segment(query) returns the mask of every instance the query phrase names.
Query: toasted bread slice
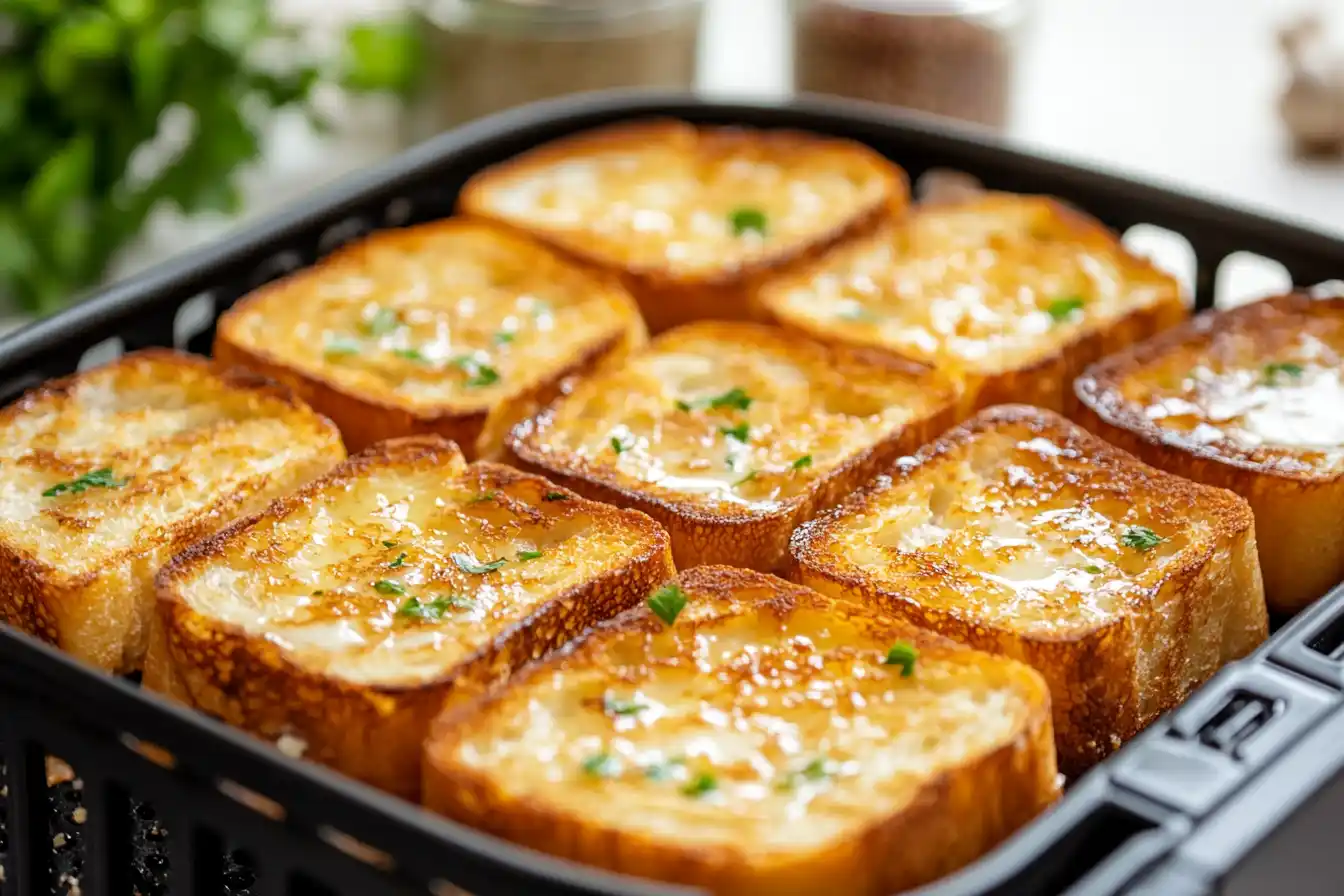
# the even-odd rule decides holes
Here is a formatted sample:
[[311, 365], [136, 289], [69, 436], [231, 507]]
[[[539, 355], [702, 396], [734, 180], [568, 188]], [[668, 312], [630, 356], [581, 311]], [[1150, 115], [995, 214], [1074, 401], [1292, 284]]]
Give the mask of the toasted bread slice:
[[1045, 197], [991, 193], [968, 201], [920, 207], [902, 222], [839, 247], [819, 259], [762, 285], [757, 296], [763, 313], [779, 323], [825, 340], [885, 348], [941, 368], [964, 383], [963, 416], [996, 403], [1018, 401], [1063, 411], [1073, 378], [1095, 359], [1180, 321], [1186, 313], [1176, 281], [1140, 258], [1130, 255], [1101, 223]]
[[1267, 636], [1267, 620], [1250, 507], [1231, 492], [1194, 484], [1148, 467], [1051, 412], [1020, 405], [988, 409], [901, 463], [832, 512], [799, 529], [793, 540], [794, 578], [828, 594], [881, 607], [964, 643], [1024, 660], [1040, 671], [1051, 685], [1060, 766], [1075, 775], [1103, 758], [1228, 662], [1246, 654]]
[[[617, 617], [478, 703], [444, 713], [426, 743], [426, 805], [451, 817], [544, 851], [621, 872], [701, 887], [720, 894], [886, 894], [930, 881], [978, 857], [1050, 804], [1058, 789], [1047, 687], [1037, 673], [1019, 663], [967, 649], [869, 609], [835, 601], [768, 575], [723, 567], [704, 567], [684, 573], [642, 607]], [[678, 596], [686, 600], [680, 616], [667, 613]]]
[[1158, 467], [1200, 482], [1231, 489], [1247, 499], [1254, 511], [1266, 595], [1271, 608], [1289, 614], [1306, 606], [1344, 579], [1344, 298], [1316, 298], [1291, 294], [1219, 313], [1211, 313], [1091, 367], [1075, 384], [1078, 405], [1072, 415], [1097, 434]]
[[763, 274], [872, 226], [878, 219], [904, 210], [909, 196], [904, 172], [875, 152], [857, 143], [793, 131], [697, 127], [681, 122], [662, 120], [615, 125], [551, 143], [481, 172], [464, 186], [458, 205], [463, 213], [502, 221], [545, 240], [575, 257], [621, 276], [654, 333], [697, 319], [741, 319], [749, 316], [751, 284]]
[[644, 510], [669, 530], [678, 567], [720, 563], [772, 571], [787, 559], [788, 537], [797, 524], [833, 504], [898, 457], [913, 450], [953, 422], [955, 386], [925, 367], [878, 351], [830, 347], [767, 326], [739, 322], [701, 322], [659, 335], [646, 349], [585, 380], [540, 415], [517, 426], [507, 444], [517, 464], [537, 469], [592, 498]]
[[176, 552], [332, 466], [345, 456], [336, 428], [278, 385], [241, 371], [222, 371], [198, 357], [158, 349], [131, 353], [107, 365], [43, 384], [0, 412], [0, 620], [48, 640], [74, 656], [110, 672], [124, 673], [138, 669], [144, 654], [157, 569]]
[[615, 281], [567, 262], [531, 240], [485, 222], [446, 220], [407, 229], [381, 232], [336, 253], [315, 266], [257, 290], [219, 320], [214, 352], [221, 361], [245, 365], [286, 383], [338, 425], [351, 452], [390, 437], [434, 432], [456, 441], [469, 456], [493, 457], [509, 428], [554, 397], [562, 380], [643, 343], [647, 336], [633, 301]]
[[144, 683], [269, 740], [286, 734], [305, 742], [307, 756], [384, 789], [412, 798], [418, 794], [420, 750], [429, 723], [445, 702], [472, 692], [640, 600], [672, 571], [667, 535], [644, 515], [589, 502], [534, 476], [486, 462], [467, 465], [456, 446], [436, 436], [386, 441], [347, 461], [326, 476], [173, 559], [158, 578], [159, 603]]

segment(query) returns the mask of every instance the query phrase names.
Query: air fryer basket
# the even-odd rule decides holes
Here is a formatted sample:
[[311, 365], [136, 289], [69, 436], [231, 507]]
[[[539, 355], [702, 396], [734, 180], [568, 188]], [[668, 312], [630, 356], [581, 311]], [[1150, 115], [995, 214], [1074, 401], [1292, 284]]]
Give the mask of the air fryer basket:
[[[72, 892], [92, 896], [169, 892], [175, 896], [251, 892], [259, 896], [452, 893], [454, 886], [475, 894], [673, 894], [693, 891], [614, 875], [546, 857], [464, 828], [318, 766], [288, 758], [264, 743], [119, 680], [89, 670], [49, 647], [0, 626], [0, 731], [5, 763], [3, 896]], [[990, 188], [1061, 196], [1120, 232], [1144, 223], [1183, 235], [1194, 251], [1196, 308], [1213, 305], [1215, 274], [1228, 255], [1245, 250], [1276, 260], [1303, 286], [1329, 280], [1344, 273], [1344, 242], [1271, 219], [1012, 149], [977, 133], [859, 103], [810, 98], [773, 106], [704, 102], [682, 95], [617, 92], [579, 96], [515, 110], [448, 133], [222, 243], [171, 262], [0, 341], [0, 400], [8, 402], [30, 386], [130, 350], [164, 344], [208, 354], [217, 316], [248, 290], [307, 264], [366, 232], [449, 216], [462, 183], [478, 169], [552, 138], [619, 120], [667, 115], [704, 123], [798, 128], [857, 139], [890, 156], [916, 178], [934, 168], [968, 172]], [[1341, 587], [1286, 624], [1254, 656], [1234, 665], [1072, 787], [1058, 805], [977, 864], [920, 891], [925, 896], [1045, 896], [1049, 894], [1253, 894], [1291, 882], [1295, 895], [1344, 892], [1332, 853], [1344, 811], [1344, 592]], [[66, 759], [79, 778], [48, 788], [46, 756]]]

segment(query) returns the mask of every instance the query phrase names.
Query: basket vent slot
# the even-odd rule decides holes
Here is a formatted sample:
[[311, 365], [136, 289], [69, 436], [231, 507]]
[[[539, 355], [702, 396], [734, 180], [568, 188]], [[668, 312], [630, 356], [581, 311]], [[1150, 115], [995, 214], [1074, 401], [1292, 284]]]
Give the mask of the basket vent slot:
[[1344, 662], [1344, 613], [1335, 618], [1308, 641], [1307, 646], [1313, 651], [1335, 662]]
[[1150, 261], [1153, 265], [1175, 278], [1180, 286], [1182, 297], [1187, 304], [1192, 304], [1197, 264], [1195, 251], [1188, 239], [1179, 233], [1153, 224], [1141, 223], [1130, 227], [1123, 235], [1122, 242], [1129, 251]]
[[1243, 745], [1267, 724], [1273, 718], [1282, 711], [1282, 701], [1266, 697], [1244, 690], [1238, 690], [1231, 693], [1225, 702], [1198, 731], [1197, 738], [1204, 745], [1230, 756], [1237, 757]]
[[1290, 292], [1293, 287], [1293, 279], [1286, 266], [1275, 260], [1251, 252], [1239, 251], [1227, 256], [1218, 266], [1215, 282], [1215, 307], [1222, 309], [1232, 308], [1268, 297]]

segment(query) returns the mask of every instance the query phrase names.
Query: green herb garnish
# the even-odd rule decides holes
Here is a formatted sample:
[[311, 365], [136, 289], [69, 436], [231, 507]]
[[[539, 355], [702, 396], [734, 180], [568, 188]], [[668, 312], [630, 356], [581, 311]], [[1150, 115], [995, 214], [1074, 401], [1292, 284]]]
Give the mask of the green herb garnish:
[[464, 355], [451, 359], [449, 363], [464, 371], [469, 376], [466, 385], [470, 388], [478, 388], [488, 386], [498, 382], [501, 378], [499, 373], [494, 367], [479, 361], [473, 355]]
[[516, 560], [521, 561], [527, 561], [537, 559], [543, 556], [543, 552], [540, 550], [524, 550], [517, 553]]
[[1280, 378], [1301, 379], [1305, 369], [1302, 365], [1290, 362], [1277, 362], [1265, 365], [1263, 369], [1264, 381], [1267, 385], [1274, 386], [1279, 384]]
[[497, 491], [491, 490], [491, 491], [479, 493], [468, 500], [466, 504], [472, 505], [489, 502], [493, 501], [499, 494]]
[[425, 362], [426, 358], [418, 349], [410, 348], [400, 348], [392, 350], [392, 354], [399, 358], [419, 363]]
[[740, 237], [751, 230], [763, 236], [767, 234], [767, 220], [764, 212], [757, 208], [749, 207], [740, 207], [729, 212], [728, 221], [734, 235]]
[[1077, 296], [1072, 296], [1054, 300], [1045, 309], [1055, 323], [1063, 322], [1071, 317], [1075, 311], [1081, 310], [1085, 304], [1084, 299]]
[[324, 347], [324, 355], [328, 357], [337, 357], [357, 354], [362, 351], [362, 344], [356, 339], [346, 336], [328, 337]]
[[735, 387], [719, 395], [691, 402], [679, 400], [674, 403], [679, 410], [688, 411], [700, 408], [747, 410], [754, 400], [741, 388]]
[[405, 552], [401, 552], [394, 560], [388, 564], [388, 568], [399, 568], [403, 566], [407, 555]]
[[581, 763], [581, 767], [585, 774], [595, 778], [607, 779], [616, 777], [621, 771], [620, 763], [608, 753], [602, 752], [588, 757]]
[[682, 788], [682, 793], [691, 797], [700, 798], [718, 789], [718, 782], [714, 775], [702, 771]]
[[364, 326], [367, 333], [373, 337], [383, 336], [396, 330], [400, 324], [399, 314], [394, 310], [389, 308], [379, 308], [371, 318], [365, 322]]
[[422, 602], [417, 598], [411, 597], [398, 609], [397, 614], [404, 617], [415, 618], [434, 621], [440, 620], [451, 609], [466, 610], [473, 609], [475, 605], [471, 600], [457, 596], [438, 597], [426, 602]]
[[460, 553], [454, 553], [449, 556], [457, 566], [463, 571], [470, 574], [486, 574], [500, 569], [508, 561], [503, 558], [484, 564], [476, 562], [471, 556]]
[[800, 457], [791, 463], [791, 469], [796, 470], [808, 468], [812, 465], [813, 461], [812, 455], [808, 454]]
[[1149, 528], [1142, 526], [1131, 526], [1126, 529], [1121, 538], [1122, 543], [1126, 546], [1141, 552], [1145, 552], [1161, 544], [1165, 539]]
[[397, 546], [397, 542], [388, 540], [385, 540], [381, 542], [384, 547], [389, 548], [393, 548]]
[[543, 500], [548, 502], [563, 501], [568, 500], [568, 496], [560, 492], [552, 491], [547, 493], [543, 496]]
[[505, 344], [512, 343], [516, 337], [516, 333], [509, 331], [499, 331], [494, 335], [493, 339], [496, 344]]
[[624, 443], [619, 437], [613, 436], [610, 440], [610, 444], [614, 452], [619, 455], [628, 450], [633, 445]]
[[883, 663], [885, 665], [901, 665], [901, 677], [908, 677], [913, 676], [918, 654], [916, 648], [908, 642], [898, 641], [891, 647]]
[[648, 599], [647, 604], [651, 611], [656, 615], [669, 627], [673, 625], [687, 603], [687, 597], [684, 591], [676, 584], [669, 584], [660, 589]]
[[64, 494], [79, 494], [91, 488], [122, 488], [130, 482], [131, 477], [117, 478], [111, 468], [101, 468], [84, 474], [71, 481], [56, 484], [41, 493], [43, 497], [52, 497]]
[[609, 715], [626, 716], [637, 715], [650, 707], [632, 700], [615, 697], [608, 694], [603, 696], [603, 707], [604, 713]]
[[842, 319], [852, 321], [870, 321], [875, 319], [876, 315], [866, 308], [860, 305], [853, 304], [847, 306], [836, 315]]
[[374, 590], [381, 594], [401, 596], [405, 594], [405, 588], [400, 582], [384, 579], [374, 583]]
[[1101, 567], [1094, 564], [1090, 564], [1083, 567], [1084, 571], [1090, 574], [1099, 574], [1103, 571]]
[[758, 477], [759, 473], [758, 471], [753, 470], [747, 472], [745, 475], [733, 483], [734, 487], [743, 485], [754, 480]]
[[802, 770], [801, 773], [804, 778], [814, 781], [823, 780], [829, 777], [828, 762], [824, 757], [818, 757], [809, 762]]
[[731, 427], [719, 427], [719, 432], [742, 443], [746, 443], [749, 439], [749, 425], [745, 422], [743, 422]]
[[661, 763], [657, 763], [646, 767], [644, 771], [645, 777], [654, 781], [663, 781], [672, 778], [676, 767], [684, 765], [684, 759], [680, 758], [672, 758]]

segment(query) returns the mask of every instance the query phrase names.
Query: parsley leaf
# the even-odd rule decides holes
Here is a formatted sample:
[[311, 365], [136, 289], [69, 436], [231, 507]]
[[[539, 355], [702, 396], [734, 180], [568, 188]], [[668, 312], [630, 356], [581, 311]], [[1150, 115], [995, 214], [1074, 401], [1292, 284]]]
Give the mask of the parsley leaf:
[[876, 315], [868, 309], [858, 304], [849, 304], [843, 309], [837, 312], [837, 316], [843, 320], [854, 321], [870, 321], [876, 319]]
[[418, 349], [412, 348], [399, 348], [393, 350], [392, 353], [396, 357], [415, 362], [422, 363], [427, 360], [423, 354]]
[[647, 604], [651, 611], [656, 615], [669, 627], [673, 625], [687, 603], [687, 597], [684, 591], [676, 584], [669, 584], [660, 589], [648, 599]]
[[101, 468], [84, 474], [71, 481], [56, 484], [42, 492], [42, 497], [52, 497], [64, 494], [79, 494], [91, 488], [122, 488], [130, 482], [131, 477], [117, 479], [111, 468]]
[[1126, 529], [1121, 538], [1122, 543], [1126, 546], [1140, 552], [1145, 552], [1159, 545], [1166, 539], [1158, 535], [1151, 529], [1143, 526], [1131, 526]]
[[595, 778], [610, 779], [619, 775], [621, 768], [620, 764], [610, 753], [602, 752], [588, 757], [581, 763], [581, 767], [585, 774]]
[[823, 780], [829, 777], [828, 763], [825, 757], [817, 757], [811, 761], [802, 769], [801, 774], [804, 778], [814, 781]]
[[614, 452], [619, 455], [628, 450], [633, 445], [623, 442], [617, 435], [610, 438], [610, 444]]
[[505, 344], [512, 343], [516, 337], [516, 333], [509, 331], [499, 331], [494, 335], [493, 339], [496, 344]]
[[1045, 309], [1055, 323], [1061, 323], [1072, 317], [1073, 313], [1082, 309], [1085, 304], [1085, 300], [1077, 295], [1053, 300]]
[[758, 477], [759, 473], [758, 471], [753, 470], [748, 472], [735, 482], [732, 484], [736, 487], [745, 484], [754, 480]]
[[709, 794], [718, 789], [718, 782], [714, 775], [707, 772], [701, 772], [682, 788], [682, 793], [690, 797], [699, 798]]
[[405, 594], [405, 588], [400, 582], [385, 579], [375, 582], [373, 587], [378, 593], [388, 595], [396, 595], [400, 596]]
[[381, 542], [384, 547], [389, 548], [393, 548], [397, 546], [397, 544], [395, 541], [385, 540]]
[[916, 648], [908, 642], [898, 641], [890, 649], [882, 665], [898, 665], [902, 667], [901, 677], [909, 677], [913, 675], [918, 654]]
[[493, 501], [499, 494], [497, 491], [492, 490], [485, 492], [479, 493], [468, 500], [466, 504], [471, 505], [489, 502]]
[[684, 765], [684, 759], [680, 758], [671, 758], [663, 762], [652, 764], [646, 767], [644, 771], [646, 779], [657, 781], [662, 781], [667, 780], [673, 777], [675, 768]]
[[728, 222], [733, 234], [740, 237], [749, 231], [753, 231], [763, 236], [767, 234], [767, 219], [763, 211], [757, 208], [749, 207], [740, 207], [730, 212], [728, 216]]
[[648, 709], [647, 705], [606, 694], [603, 698], [603, 712], [608, 715], [627, 716], [636, 715]]
[[388, 568], [399, 568], [403, 566], [407, 555], [404, 551], [397, 556], [397, 558], [388, 564]]
[[675, 402], [676, 407], [684, 412], [700, 408], [747, 410], [754, 401], [745, 391], [737, 386], [719, 395], [691, 402], [680, 400]]
[[746, 422], [742, 422], [732, 427], [719, 427], [719, 432], [742, 443], [746, 443], [749, 439], [749, 426]]
[[372, 317], [364, 323], [365, 330], [371, 336], [378, 337], [392, 332], [400, 326], [399, 314], [395, 310], [388, 308], [379, 308]]
[[411, 597], [398, 609], [397, 614], [404, 617], [421, 619], [434, 621], [439, 620], [451, 609], [466, 610], [474, 609], [475, 604], [469, 599], [457, 596], [439, 597], [427, 602], [422, 602], [417, 598]]
[[498, 382], [501, 377], [496, 369], [488, 365], [480, 365], [477, 369], [476, 373], [468, 380], [466, 385], [470, 388], [479, 388], [491, 385]]
[[1276, 387], [1283, 378], [1296, 380], [1301, 378], [1305, 370], [1302, 365], [1291, 362], [1278, 362], [1264, 365], [1263, 374], [1265, 384]]
[[508, 561], [503, 558], [484, 564], [476, 562], [471, 556], [460, 553], [454, 553], [450, 556], [454, 563], [463, 571], [470, 574], [486, 574], [500, 569]]
[[524, 550], [518, 552], [516, 556], [516, 560], [521, 561], [525, 561], [537, 559], [543, 556], [543, 552], [540, 550]]
[[1083, 567], [1083, 570], [1088, 573], [1094, 575], [1102, 573], [1103, 569], [1099, 566], [1094, 564], [1090, 564]]
[[565, 501], [569, 499], [567, 495], [560, 492], [553, 491], [545, 493], [543, 500], [548, 502]]
[[791, 469], [796, 470], [808, 468], [812, 465], [813, 461], [812, 455], [803, 455], [792, 462]]
[[347, 356], [361, 353], [362, 345], [357, 339], [346, 336], [336, 336], [328, 338], [324, 346], [324, 355], [329, 358]]

